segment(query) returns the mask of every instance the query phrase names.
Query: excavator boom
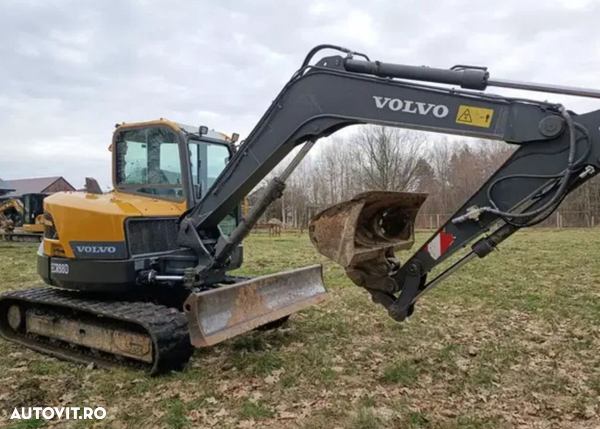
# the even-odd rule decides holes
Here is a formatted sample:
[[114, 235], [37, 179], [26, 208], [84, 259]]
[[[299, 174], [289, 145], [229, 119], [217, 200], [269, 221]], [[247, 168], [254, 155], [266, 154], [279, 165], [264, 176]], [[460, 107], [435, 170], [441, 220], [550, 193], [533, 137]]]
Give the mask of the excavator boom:
[[[552, 213], [568, 193], [597, 174], [600, 160], [599, 110], [578, 116], [558, 104], [519, 98], [512, 98], [479, 92], [492, 85], [600, 98], [599, 91], [491, 79], [486, 67], [456, 66], [449, 70], [391, 64], [359, 59], [348, 50], [346, 56], [325, 57], [310, 67], [310, 58], [318, 51], [318, 46], [309, 54], [302, 67], [286, 85], [202, 200], [188, 211], [181, 223], [178, 242], [198, 252], [201, 263], [195, 268], [199, 274], [218, 270], [230, 251], [241, 241], [267, 206], [282, 193], [285, 186], [281, 177], [271, 183], [257, 209], [229, 236], [219, 236], [217, 247], [207, 253], [202, 237], [215, 237], [215, 225], [288, 154], [298, 145], [305, 143], [305, 152], [319, 139], [353, 124], [375, 124], [502, 141], [519, 146], [514, 153], [451, 218], [402, 267], [391, 251], [406, 244], [405, 239], [387, 234], [381, 223], [391, 230], [414, 215], [414, 207], [406, 209], [402, 217], [402, 203], [397, 203], [392, 195], [364, 225], [372, 225], [367, 233], [379, 238], [370, 245], [387, 251], [371, 252], [373, 259], [367, 260], [348, 255], [349, 243], [354, 243], [350, 252], [366, 252], [359, 233], [365, 229], [355, 225], [332, 233], [331, 224], [347, 225], [349, 217], [340, 220], [341, 211], [364, 221], [364, 216], [350, 208], [330, 210], [310, 226], [311, 237], [318, 250], [343, 265], [354, 282], [368, 290], [376, 301], [384, 305], [393, 319], [402, 320], [409, 315], [418, 297], [456, 269], [475, 257], [484, 257], [502, 241], [519, 229], [539, 222]], [[426, 282], [427, 273], [476, 239], [472, 252], [431, 283]], [[366, 210], [370, 200], [386, 198], [376, 194], [354, 201]], [[461, 86], [460, 90], [439, 86], [426, 85], [421, 82]]]

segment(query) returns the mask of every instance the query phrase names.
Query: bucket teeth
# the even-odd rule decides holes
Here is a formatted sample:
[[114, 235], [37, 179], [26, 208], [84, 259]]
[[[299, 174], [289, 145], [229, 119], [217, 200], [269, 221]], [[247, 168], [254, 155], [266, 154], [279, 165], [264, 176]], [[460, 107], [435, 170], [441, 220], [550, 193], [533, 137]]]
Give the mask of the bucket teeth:
[[210, 346], [258, 327], [285, 317], [307, 307], [327, 299], [328, 295], [322, 280], [322, 268], [320, 264], [265, 276], [203, 292], [191, 294], [183, 305], [189, 324], [191, 343], [197, 347]]

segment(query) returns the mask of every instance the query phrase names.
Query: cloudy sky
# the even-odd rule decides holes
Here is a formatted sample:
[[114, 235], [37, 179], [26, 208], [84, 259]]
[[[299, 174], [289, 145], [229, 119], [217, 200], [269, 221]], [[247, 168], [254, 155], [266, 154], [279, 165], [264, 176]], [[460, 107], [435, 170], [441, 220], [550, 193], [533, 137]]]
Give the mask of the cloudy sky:
[[[455, 0], [326, 0], [322, 1], [252, 0], [237, 1], [219, 0], [156, 1], [148, 0], [0, 0], [0, 177], [4, 179], [61, 175], [80, 188], [86, 175], [96, 177], [104, 188], [110, 184], [110, 155], [107, 149], [115, 123], [164, 118], [190, 124], [204, 124], [227, 133], [238, 132], [244, 137], [301, 62], [308, 50], [318, 43], [333, 43], [368, 53], [372, 59], [409, 64], [449, 67], [457, 63], [489, 66], [492, 77], [600, 88], [600, 0], [508, 0], [491, 2]], [[585, 100], [566, 97], [535, 95], [549, 100], [564, 102], [569, 109], [582, 112], [600, 107], [600, 100]]]

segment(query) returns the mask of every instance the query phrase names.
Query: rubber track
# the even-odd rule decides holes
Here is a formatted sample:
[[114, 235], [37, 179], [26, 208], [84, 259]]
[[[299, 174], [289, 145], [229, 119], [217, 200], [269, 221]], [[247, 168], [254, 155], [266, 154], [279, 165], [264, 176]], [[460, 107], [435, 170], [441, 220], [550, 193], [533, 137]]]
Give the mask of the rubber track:
[[143, 366], [151, 375], [155, 375], [182, 368], [189, 360], [193, 352], [189, 339], [189, 334], [185, 315], [176, 309], [145, 302], [106, 301], [87, 299], [78, 292], [56, 289], [48, 287], [38, 287], [30, 289], [6, 292], [0, 296], [0, 315], [3, 319], [1, 335], [9, 341], [17, 342], [25, 346], [64, 359], [86, 364], [92, 362], [101, 366], [115, 366], [123, 363], [124, 359], [104, 359], [96, 354], [88, 353], [79, 353], [73, 357], [73, 348], [68, 346], [61, 348], [41, 342], [29, 345], [32, 341], [27, 335], [21, 335], [15, 338], [15, 334], [4, 322], [9, 305], [4, 305], [6, 300], [15, 300], [28, 303], [33, 309], [36, 304], [57, 310], [67, 309], [140, 326], [147, 332], [153, 341], [154, 359], [152, 364], [136, 361], [133, 366]]

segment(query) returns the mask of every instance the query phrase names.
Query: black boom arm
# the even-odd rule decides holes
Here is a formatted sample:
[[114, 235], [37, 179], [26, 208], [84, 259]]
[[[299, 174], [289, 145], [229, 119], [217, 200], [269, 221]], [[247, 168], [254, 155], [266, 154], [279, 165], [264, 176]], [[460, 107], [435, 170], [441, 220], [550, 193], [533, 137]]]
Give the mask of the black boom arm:
[[[554, 210], [568, 193], [598, 172], [600, 155], [598, 128], [600, 110], [579, 116], [567, 111], [559, 105], [412, 83], [397, 78], [458, 85], [468, 89], [484, 89], [492, 82], [484, 68], [462, 66], [447, 70], [389, 64], [333, 56], [324, 58], [315, 66], [307, 66], [298, 71], [283, 89], [202, 200], [188, 211], [180, 225], [179, 244], [204, 253], [201, 264], [212, 265], [215, 248], [202, 244], [217, 238], [227, 241], [227, 237], [221, 237], [216, 225], [287, 155], [298, 145], [326, 136], [352, 124], [376, 124], [497, 140], [519, 145], [518, 149], [427, 243], [393, 276], [395, 287], [371, 291], [374, 298], [386, 306], [393, 318], [404, 319], [416, 299], [443, 278], [445, 274], [426, 284], [426, 274], [456, 251], [491, 229], [494, 233], [474, 243], [472, 252], [452, 267], [449, 272], [475, 256], [483, 257], [499, 243], [520, 228], [538, 222]], [[402, 291], [399, 298], [393, 295]]]

